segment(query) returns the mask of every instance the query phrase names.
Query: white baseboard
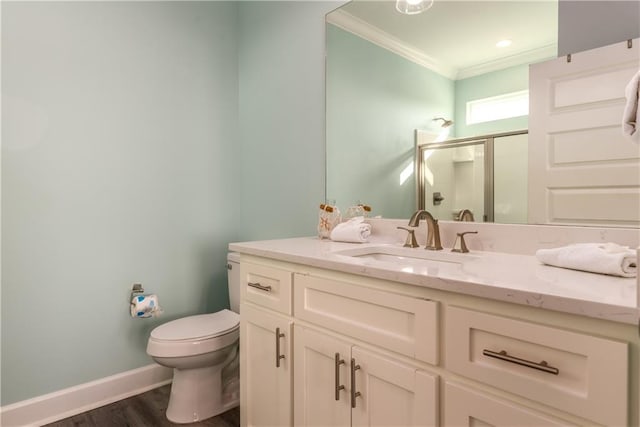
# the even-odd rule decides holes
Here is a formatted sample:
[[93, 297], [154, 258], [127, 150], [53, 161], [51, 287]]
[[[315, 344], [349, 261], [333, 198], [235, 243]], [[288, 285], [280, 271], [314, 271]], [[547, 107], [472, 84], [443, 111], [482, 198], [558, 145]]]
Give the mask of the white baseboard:
[[75, 386], [27, 400], [4, 406], [0, 408], [0, 426], [7, 427], [39, 426], [53, 422], [133, 396], [169, 383], [172, 377], [172, 370], [154, 363], [143, 367]]

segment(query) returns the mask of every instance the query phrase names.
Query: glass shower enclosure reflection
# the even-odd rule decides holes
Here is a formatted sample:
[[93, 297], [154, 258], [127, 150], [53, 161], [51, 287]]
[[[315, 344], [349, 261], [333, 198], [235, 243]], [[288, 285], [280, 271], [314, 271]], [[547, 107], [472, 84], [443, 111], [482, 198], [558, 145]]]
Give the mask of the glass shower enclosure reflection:
[[430, 134], [416, 130], [417, 188], [418, 209], [427, 209], [437, 218], [445, 220], [455, 220], [462, 209], [469, 209], [477, 221], [522, 224], [527, 224], [527, 138], [527, 130], [457, 139], [440, 142], [429, 141]]

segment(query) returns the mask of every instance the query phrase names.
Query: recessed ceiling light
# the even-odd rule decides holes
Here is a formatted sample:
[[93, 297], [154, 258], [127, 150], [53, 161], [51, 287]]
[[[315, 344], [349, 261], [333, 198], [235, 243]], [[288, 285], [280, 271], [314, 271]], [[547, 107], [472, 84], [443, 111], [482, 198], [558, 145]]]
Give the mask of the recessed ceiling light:
[[511, 45], [512, 43], [512, 41], [508, 39], [504, 39], [506, 40], [502, 40], [496, 43], [496, 47], [501, 48], [507, 47]]

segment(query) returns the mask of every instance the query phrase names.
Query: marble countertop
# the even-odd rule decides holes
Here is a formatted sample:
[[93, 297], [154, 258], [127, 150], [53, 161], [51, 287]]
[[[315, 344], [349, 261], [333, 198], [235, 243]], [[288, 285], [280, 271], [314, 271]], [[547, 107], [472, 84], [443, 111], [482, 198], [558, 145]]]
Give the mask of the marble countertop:
[[[542, 265], [534, 256], [481, 251], [473, 251], [468, 254], [453, 254], [464, 263], [417, 263], [413, 265], [345, 255], [351, 253], [366, 252], [374, 247], [407, 250], [397, 243], [342, 243], [310, 237], [236, 243], [229, 244], [230, 251], [278, 260], [436, 289], [470, 295], [629, 324], [638, 324], [640, 312], [637, 306], [637, 282], [635, 278], [621, 278]], [[418, 257], [425, 248], [415, 248]], [[446, 247], [441, 253], [444, 258], [449, 251]]]

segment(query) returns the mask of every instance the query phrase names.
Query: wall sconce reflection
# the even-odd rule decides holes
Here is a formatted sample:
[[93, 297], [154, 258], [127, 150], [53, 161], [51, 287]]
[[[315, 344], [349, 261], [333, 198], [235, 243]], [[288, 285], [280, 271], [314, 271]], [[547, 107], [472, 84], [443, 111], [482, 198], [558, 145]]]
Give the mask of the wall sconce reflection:
[[433, 121], [442, 120], [443, 122], [441, 125], [442, 128], [446, 128], [452, 126], [454, 122], [452, 121], [454, 120], [448, 120], [444, 118], [440, 117], [438, 118], [434, 118]]

